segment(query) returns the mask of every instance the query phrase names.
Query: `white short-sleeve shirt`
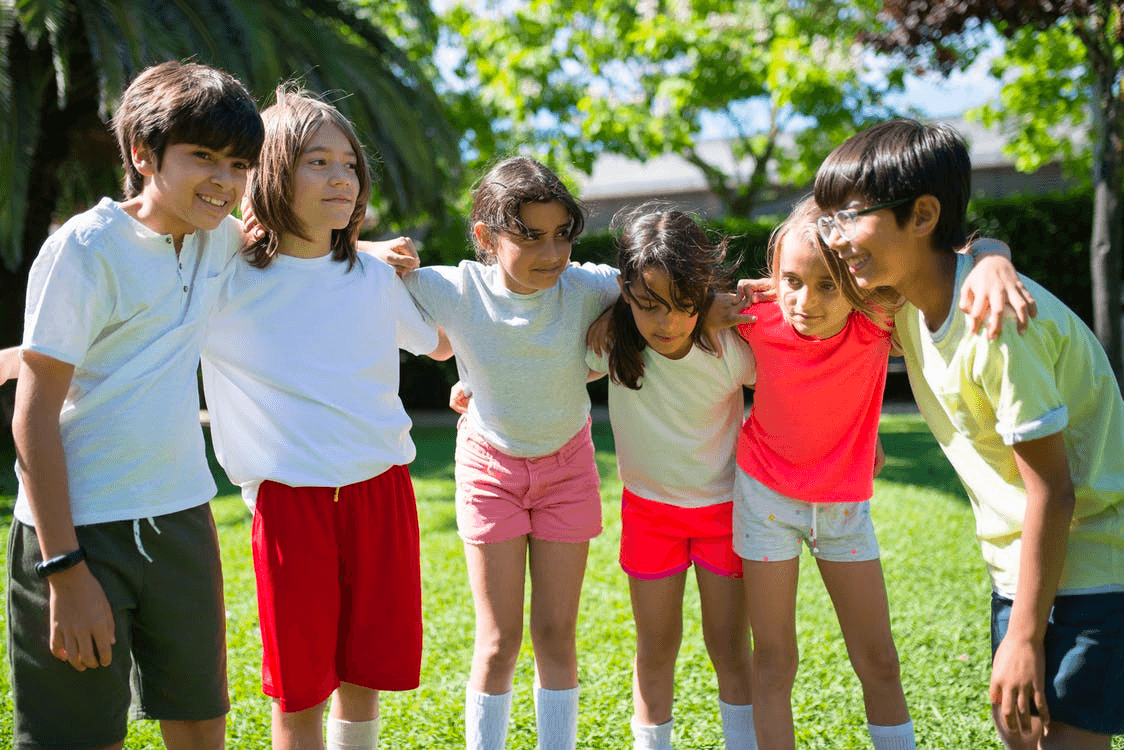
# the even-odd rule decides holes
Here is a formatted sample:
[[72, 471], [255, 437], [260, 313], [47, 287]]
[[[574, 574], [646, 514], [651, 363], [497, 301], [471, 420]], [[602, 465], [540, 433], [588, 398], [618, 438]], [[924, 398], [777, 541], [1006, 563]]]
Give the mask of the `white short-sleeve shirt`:
[[[200, 230], [185, 236], [178, 258], [170, 236], [157, 234], [130, 216], [117, 203], [106, 197], [95, 207], [70, 219], [46, 241], [30, 272], [22, 349], [38, 352], [74, 366], [73, 379], [59, 418], [75, 526], [160, 515], [190, 508], [209, 500], [216, 490], [206, 459], [200, 424], [197, 377], [201, 336], [241, 236], [236, 222], [230, 217], [211, 232]], [[14, 514], [23, 524], [33, 522], [22, 482]]]
[[[744, 414], [743, 386], [755, 384], [755, 362], [748, 346], [732, 329], [719, 332], [724, 352], [721, 358], [694, 347], [682, 358], [674, 361], [647, 348], [643, 349], [644, 373], [638, 391], [609, 380], [609, 409], [621, 482], [631, 492], [646, 499], [686, 508], [704, 507], [735, 499], [736, 445]], [[591, 349], [586, 360], [590, 369], [601, 372], [608, 370], [608, 355], [596, 355]]]
[[424, 319], [391, 267], [362, 252], [352, 268], [327, 256], [309, 259], [278, 255], [266, 269], [256, 269], [240, 258], [223, 288], [203, 345], [203, 374], [216, 455], [232, 482], [241, 486], [244, 499], [252, 508], [261, 482], [268, 479], [291, 486], [342, 486], [362, 481], [415, 458], [415, 448], [409, 434], [411, 422], [398, 398], [400, 347], [419, 355], [437, 348], [437, 330]]

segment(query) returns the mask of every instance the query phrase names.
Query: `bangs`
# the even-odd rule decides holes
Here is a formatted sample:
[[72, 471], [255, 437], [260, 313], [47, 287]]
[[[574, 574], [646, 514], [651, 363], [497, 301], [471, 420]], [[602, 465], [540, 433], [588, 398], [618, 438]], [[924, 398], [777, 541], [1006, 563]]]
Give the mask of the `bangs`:
[[216, 106], [200, 112], [199, 116], [188, 119], [170, 129], [165, 140], [165, 146], [180, 143], [197, 144], [218, 152], [226, 152], [230, 155], [247, 161], [252, 165], [257, 163], [264, 139], [264, 129], [261, 119], [256, 110], [252, 110], [225, 96]]

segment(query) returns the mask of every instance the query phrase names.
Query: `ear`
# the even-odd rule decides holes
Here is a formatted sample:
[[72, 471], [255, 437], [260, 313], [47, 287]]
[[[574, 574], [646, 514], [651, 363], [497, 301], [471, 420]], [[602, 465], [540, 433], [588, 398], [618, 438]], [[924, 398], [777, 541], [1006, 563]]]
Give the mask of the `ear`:
[[131, 151], [131, 160], [134, 167], [142, 176], [148, 177], [154, 175], [158, 170], [156, 157], [151, 150], [145, 146], [134, 146]]
[[490, 252], [492, 250], [493, 234], [491, 230], [482, 222], [479, 221], [474, 223], [471, 229], [473, 235], [478, 245], [485, 250]]
[[626, 294], [625, 289], [625, 285], [622, 277], [618, 272], [617, 280], [620, 293], [623, 297]]
[[940, 201], [934, 196], [929, 194], [925, 194], [920, 196], [915, 200], [909, 226], [916, 236], [927, 236], [933, 233], [940, 217], [941, 207]]

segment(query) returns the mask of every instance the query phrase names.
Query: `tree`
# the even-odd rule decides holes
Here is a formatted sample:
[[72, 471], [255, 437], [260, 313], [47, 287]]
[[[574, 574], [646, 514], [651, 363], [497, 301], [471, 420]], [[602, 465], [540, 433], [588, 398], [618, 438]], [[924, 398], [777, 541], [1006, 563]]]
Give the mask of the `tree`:
[[[887, 0], [883, 9], [891, 27], [869, 38], [880, 50], [901, 53], [917, 61], [927, 54], [926, 66], [945, 73], [970, 60], [980, 29], [989, 24], [1007, 39], [1005, 54], [993, 64], [992, 73], [1003, 81], [999, 106], [984, 106], [979, 114], [987, 124], [1000, 123], [1013, 134], [1007, 150], [1015, 155], [1017, 168], [1031, 172], [1054, 156], [1079, 157], [1090, 166], [1094, 195], [1092, 235], [1090, 241], [1095, 333], [1107, 352], [1118, 381], [1124, 383], [1124, 355], [1121, 337], [1122, 220], [1121, 191], [1124, 181], [1124, 91], [1124, 2], [1096, 0]], [[1092, 122], [1085, 152], [1079, 154], [1075, 143], [1057, 126], [1084, 129]]]
[[[299, 76], [311, 90], [325, 93], [354, 123], [382, 174], [374, 195], [377, 208], [388, 218], [444, 214], [446, 187], [459, 176], [457, 140], [429, 78], [373, 19], [370, 10], [342, 0], [279, 0], [267, 3], [250, 0], [132, 0], [110, 3], [99, 0], [0, 0], [0, 261], [0, 332], [10, 343], [19, 333], [27, 271], [53, 220], [91, 204], [99, 195], [118, 194], [118, 155], [106, 123], [116, 100], [132, 77], [148, 64], [169, 59], [193, 58], [225, 69], [242, 79], [264, 104], [279, 81]], [[418, 0], [403, 0], [396, 6], [424, 17], [429, 7]]]
[[[532, 0], [501, 10], [457, 5], [443, 16], [453, 44], [463, 53], [456, 70], [463, 83], [454, 111], [466, 135], [466, 150], [481, 162], [516, 148], [529, 149], [554, 164], [590, 171], [597, 154], [610, 151], [643, 161], [664, 153], [679, 153], [696, 166], [730, 213], [746, 216], [774, 184], [805, 184], [831, 147], [859, 128], [892, 113], [881, 101], [887, 92], [902, 86], [901, 69], [876, 82], [854, 67], [862, 52], [854, 43], [864, 4], [816, 0], [793, 2], [786, 0], [573, 0], [567, 3]], [[729, 159], [711, 158], [698, 145], [705, 118], [718, 118], [733, 135]]]

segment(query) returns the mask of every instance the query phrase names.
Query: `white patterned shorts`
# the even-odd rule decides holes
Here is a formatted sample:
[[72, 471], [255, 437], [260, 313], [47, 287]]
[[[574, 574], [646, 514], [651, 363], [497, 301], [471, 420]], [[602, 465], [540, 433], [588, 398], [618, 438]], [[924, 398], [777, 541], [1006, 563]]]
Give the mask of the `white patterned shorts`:
[[774, 491], [739, 468], [736, 479], [739, 495], [734, 501], [733, 524], [733, 546], [738, 555], [745, 560], [768, 562], [789, 560], [799, 557], [802, 544], [806, 544], [817, 559], [835, 562], [855, 562], [879, 559], [879, 549], [871, 519], [869, 501], [851, 502], [812, 503], [790, 498]]

